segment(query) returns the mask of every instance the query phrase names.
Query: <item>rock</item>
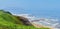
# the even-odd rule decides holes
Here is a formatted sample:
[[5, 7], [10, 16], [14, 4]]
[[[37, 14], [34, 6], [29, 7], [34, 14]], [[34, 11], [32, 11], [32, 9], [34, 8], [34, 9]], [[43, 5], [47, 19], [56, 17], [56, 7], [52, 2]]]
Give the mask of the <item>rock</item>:
[[20, 16], [16, 16], [23, 24], [29, 26], [27, 25], [31, 25], [31, 24], [27, 18]]

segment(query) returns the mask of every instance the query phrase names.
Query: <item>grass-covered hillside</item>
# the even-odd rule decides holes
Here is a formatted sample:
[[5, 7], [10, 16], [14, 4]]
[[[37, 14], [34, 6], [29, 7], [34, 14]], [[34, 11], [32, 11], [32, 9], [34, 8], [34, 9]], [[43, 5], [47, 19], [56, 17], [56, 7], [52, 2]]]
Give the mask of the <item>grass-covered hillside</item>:
[[24, 25], [19, 19], [11, 14], [11, 13], [3, 11], [4, 10], [0, 10], [0, 29], [49, 29], [47, 28], [35, 28], [33, 25], [29, 26]]

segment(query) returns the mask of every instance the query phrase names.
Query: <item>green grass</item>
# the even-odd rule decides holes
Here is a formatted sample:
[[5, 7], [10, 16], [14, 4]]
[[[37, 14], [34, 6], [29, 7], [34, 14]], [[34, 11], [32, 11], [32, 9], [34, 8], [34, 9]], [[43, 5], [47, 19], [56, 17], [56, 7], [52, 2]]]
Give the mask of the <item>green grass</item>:
[[0, 12], [0, 29], [50, 29], [48, 28], [36, 28], [33, 26], [29, 26], [23, 25], [21, 21], [20, 21], [14, 16], [10, 14], [2, 12], [1, 10]]

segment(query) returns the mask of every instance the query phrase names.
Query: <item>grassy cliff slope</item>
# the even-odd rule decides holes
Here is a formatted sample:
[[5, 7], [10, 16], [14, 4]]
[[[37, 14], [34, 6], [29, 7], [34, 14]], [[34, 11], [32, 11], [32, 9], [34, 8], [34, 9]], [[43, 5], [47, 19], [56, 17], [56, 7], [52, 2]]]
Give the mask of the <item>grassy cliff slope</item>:
[[49, 29], [47, 28], [36, 28], [33, 26], [29, 26], [23, 25], [21, 21], [20, 21], [14, 16], [9, 13], [2, 10], [0, 10], [0, 29]]

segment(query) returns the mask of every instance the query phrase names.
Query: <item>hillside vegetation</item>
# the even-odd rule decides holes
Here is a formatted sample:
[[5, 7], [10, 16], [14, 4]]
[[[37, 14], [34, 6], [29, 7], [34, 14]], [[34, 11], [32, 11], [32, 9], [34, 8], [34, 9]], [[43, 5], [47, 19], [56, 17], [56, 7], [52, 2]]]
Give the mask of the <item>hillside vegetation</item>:
[[19, 22], [19, 19], [11, 14], [11, 13], [1, 10], [0, 11], [0, 29], [50, 29], [48, 28], [35, 28], [33, 25], [29, 26], [24, 25], [20, 20]]

